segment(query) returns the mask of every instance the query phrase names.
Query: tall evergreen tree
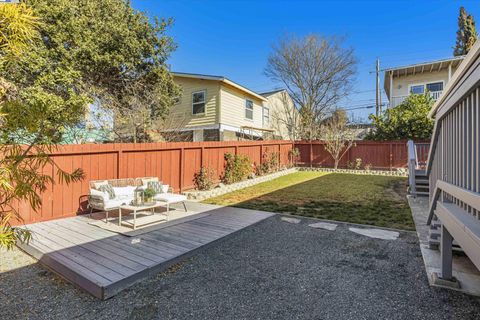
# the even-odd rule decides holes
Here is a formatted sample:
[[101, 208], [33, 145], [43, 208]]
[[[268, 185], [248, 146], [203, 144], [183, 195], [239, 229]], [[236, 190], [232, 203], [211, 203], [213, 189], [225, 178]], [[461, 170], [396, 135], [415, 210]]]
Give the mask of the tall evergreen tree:
[[473, 16], [467, 13], [464, 7], [460, 7], [460, 10], [458, 20], [458, 29], [457, 33], [456, 44], [454, 48], [454, 56], [466, 55], [471, 48], [474, 44], [477, 39], [477, 34], [476, 30], [475, 23]]

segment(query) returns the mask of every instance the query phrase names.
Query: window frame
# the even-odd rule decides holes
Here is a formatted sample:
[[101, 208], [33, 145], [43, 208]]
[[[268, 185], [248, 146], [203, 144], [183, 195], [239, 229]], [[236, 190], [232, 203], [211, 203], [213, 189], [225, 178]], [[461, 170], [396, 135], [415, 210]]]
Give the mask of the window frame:
[[[413, 84], [409, 85], [408, 90], [408, 94], [425, 94], [425, 89], [426, 87], [425, 83], [416, 83], [418, 84]], [[412, 91], [412, 87], [419, 87], [422, 86], [423, 90], [423, 92], [421, 93], [413, 93]]]
[[[445, 81], [443, 80], [434, 80], [436, 81], [423, 82], [421, 83], [409, 84], [408, 89], [408, 94], [412, 94], [411, 89], [413, 87], [419, 86], [423, 86], [423, 93], [421, 94], [425, 94], [427, 91], [427, 85], [429, 84], [442, 83], [442, 84], [443, 89], [441, 90], [442, 92], [445, 88]], [[439, 91], [432, 91], [435, 92], [441, 92]]]
[[[206, 97], [207, 93], [205, 88], [204, 90], [200, 90], [198, 91], [192, 92], [191, 99], [192, 102], [191, 107], [191, 111], [192, 115], [204, 115], [206, 110]], [[203, 93], [203, 101], [201, 102], [194, 102], [194, 95], [199, 93]], [[202, 104], [202, 102], [204, 106], [203, 108], [203, 112], [199, 112], [195, 113], [194, 110], [194, 106], [198, 104]]]
[[445, 84], [443, 80], [438, 80], [440, 81], [436, 81], [425, 83], [425, 93], [427, 90], [427, 86], [430, 84], [442, 83], [442, 90], [438, 91], [428, 91], [431, 92], [440, 92], [444, 90], [445, 86]]
[[[245, 109], [244, 115], [245, 119], [251, 121], [253, 121], [254, 117], [254, 105], [253, 100], [246, 98], [245, 101], [245, 106], [244, 111]], [[247, 117], [247, 111], [251, 111], [251, 118]], [[251, 104], [251, 108], [252, 109], [248, 108], [248, 102], [252, 103]]]
[[[263, 107], [262, 110], [262, 125], [265, 126], [270, 124], [270, 109], [267, 107]], [[264, 120], [267, 119], [267, 121]], [[266, 115], [267, 113], [267, 117]], [[265, 112], [266, 111], [268, 112]]]

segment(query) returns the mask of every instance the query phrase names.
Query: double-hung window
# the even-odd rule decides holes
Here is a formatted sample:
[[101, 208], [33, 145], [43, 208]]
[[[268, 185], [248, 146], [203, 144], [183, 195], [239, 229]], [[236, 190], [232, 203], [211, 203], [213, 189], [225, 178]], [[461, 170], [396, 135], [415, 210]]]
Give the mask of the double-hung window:
[[263, 125], [265, 126], [269, 124], [269, 109], [267, 108], [263, 108]]
[[253, 101], [246, 99], [245, 106], [245, 118], [251, 120], [253, 120]]
[[427, 83], [426, 85], [426, 89], [430, 92], [436, 92], [443, 91], [443, 82], [436, 82], [432, 83]]
[[434, 92], [439, 92], [443, 91], [443, 82], [439, 81], [441, 82], [435, 82], [424, 84], [414, 85], [410, 86], [410, 93], [415, 94], [423, 94], [427, 91], [431, 93]]
[[206, 93], [205, 89], [204, 91], [193, 92], [192, 95], [192, 114], [201, 114], [205, 113]]
[[412, 85], [410, 88], [410, 93], [415, 94], [424, 94], [425, 88], [423, 84], [421, 85]]

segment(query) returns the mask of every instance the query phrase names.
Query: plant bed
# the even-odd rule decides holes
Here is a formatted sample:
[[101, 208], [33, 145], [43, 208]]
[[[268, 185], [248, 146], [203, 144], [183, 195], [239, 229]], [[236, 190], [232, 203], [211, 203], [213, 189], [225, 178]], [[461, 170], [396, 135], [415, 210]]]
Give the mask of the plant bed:
[[407, 177], [408, 173], [407, 169], [399, 168], [392, 170], [377, 170], [373, 169], [371, 170], [349, 169], [340, 169], [317, 167], [298, 167], [297, 169], [300, 171], [315, 171], [319, 172], [340, 173], [354, 174], [365, 175], [375, 175], [390, 176]]
[[282, 176], [296, 172], [298, 168], [290, 168], [288, 169], [282, 170], [274, 173], [254, 178], [231, 184], [221, 184], [214, 188], [210, 190], [201, 191], [197, 190], [188, 191], [183, 193], [190, 200], [195, 200], [199, 201], [218, 196], [234, 191], [242, 189], [248, 187], [253, 186], [257, 184], [275, 179]]

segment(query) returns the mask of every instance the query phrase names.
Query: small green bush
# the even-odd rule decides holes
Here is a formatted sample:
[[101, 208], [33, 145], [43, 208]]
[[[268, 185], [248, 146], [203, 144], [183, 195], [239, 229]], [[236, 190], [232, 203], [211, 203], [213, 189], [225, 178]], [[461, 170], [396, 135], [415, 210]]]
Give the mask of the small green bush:
[[230, 153], [225, 153], [224, 157], [226, 161], [225, 170], [224, 174], [222, 179], [224, 183], [229, 184], [242, 181], [247, 179], [252, 172], [252, 166], [249, 159], [246, 155], [234, 155]]
[[350, 169], [356, 170], [360, 170], [362, 166], [362, 160], [361, 158], [357, 158], [353, 161], [347, 161], [347, 168]]
[[215, 172], [213, 169], [205, 167], [202, 166], [199, 172], [194, 174], [194, 184], [196, 189], [199, 190], [211, 190], [214, 186], [214, 182]]
[[280, 166], [279, 161], [279, 153], [275, 152], [270, 152], [272, 153], [265, 153], [263, 156], [262, 163], [256, 167], [256, 174], [260, 176], [278, 171]]

